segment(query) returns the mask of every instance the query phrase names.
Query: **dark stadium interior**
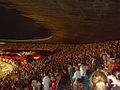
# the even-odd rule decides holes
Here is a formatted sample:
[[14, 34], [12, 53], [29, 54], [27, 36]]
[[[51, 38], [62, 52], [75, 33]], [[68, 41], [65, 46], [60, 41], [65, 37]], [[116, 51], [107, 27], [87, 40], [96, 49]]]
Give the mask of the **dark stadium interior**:
[[120, 90], [120, 0], [0, 0], [0, 90]]
[[24, 17], [18, 14], [21, 14], [18, 12], [12, 11], [14, 10], [5, 9], [7, 8], [0, 7], [0, 28], [1, 30], [0, 39], [4, 39], [15, 40], [22, 40], [37, 39], [41, 39], [46, 38], [51, 36], [51, 35], [50, 31], [44, 28], [40, 25], [35, 23], [34, 21]]

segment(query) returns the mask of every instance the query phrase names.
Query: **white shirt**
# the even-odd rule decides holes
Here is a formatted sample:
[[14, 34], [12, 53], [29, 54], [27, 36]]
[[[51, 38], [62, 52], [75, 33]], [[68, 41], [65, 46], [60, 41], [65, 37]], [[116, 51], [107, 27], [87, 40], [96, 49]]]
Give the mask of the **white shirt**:
[[85, 77], [86, 75], [86, 69], [84, 65], [83, 64], [80, 66], [80, 70], [81, 76]]
[[109, 77], [108, 75], [108, 79], [112, 80], [112, 84], [119, 86], [120, 86], [120, 80], [117, 80], [115, 76], [114, 75], [110, 75]]
[[43, 87], [44, 85], [44, 90], [49, 90], [49, 88], [50, 80], [48, 76], [45, 76], [42, 81]]
[[73, 76], [73, 77], [71, 78], [75, 80], [73, 84], [77, 84], [78, 83], [77, 80], [78, 78], [81, 79], [81, 75], [79, 71], [76, 71]]
[[73, 76], [73, 79], [75, 79], [78, 78], [76, 79], [80, 78], [81, 80], [81, 75], [79, 71], [76, 71]]

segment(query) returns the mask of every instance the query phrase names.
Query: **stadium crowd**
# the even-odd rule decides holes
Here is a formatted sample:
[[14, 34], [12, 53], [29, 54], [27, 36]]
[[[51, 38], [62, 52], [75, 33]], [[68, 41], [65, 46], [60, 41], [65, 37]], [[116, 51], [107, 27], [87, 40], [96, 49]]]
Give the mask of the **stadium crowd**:
[[36, 61], [22, 67], [16, 69], [6, 76], [1, 78], [0, 79], [0, 90], [84, 90], [83, 84], [86, 79], [90, 80], [89, 85], [87, 89], [90, 90], [119, 90], [120, 88], [120, 40], [116, 40], [118, 41], [111, 41], [99, 43], [87, 44], [36, 44], [12, 44], [8, 46], [0, 46], [3, 48], [12, 48], [10, 47], [19, 48], [32, 48], [30, 49], [37, 48], [56, 48], [60, 50], [54, 54], [47, 57], [41, 60]]

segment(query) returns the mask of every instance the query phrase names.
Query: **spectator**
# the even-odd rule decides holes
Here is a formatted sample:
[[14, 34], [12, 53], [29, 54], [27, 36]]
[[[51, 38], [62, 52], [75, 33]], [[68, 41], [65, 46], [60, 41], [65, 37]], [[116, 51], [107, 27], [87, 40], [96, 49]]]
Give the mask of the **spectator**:
[[44, 89], [42, 90], [49, 90], [50, 89], [49, 84], [50, 86], [50, 78], [49, 78], [47, 73], [44, 73], [44, 77], [42, 81], [42, 83], [44, 87], [43, 86]]

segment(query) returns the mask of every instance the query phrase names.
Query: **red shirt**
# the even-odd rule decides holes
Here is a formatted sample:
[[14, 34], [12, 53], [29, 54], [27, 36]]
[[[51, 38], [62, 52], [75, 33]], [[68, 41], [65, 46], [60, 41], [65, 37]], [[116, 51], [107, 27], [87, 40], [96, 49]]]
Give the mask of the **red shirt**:
[[113, 62], [111, 67], [111, 71], [112, 70], [118, 67], [118, 63], [114, 62]]

